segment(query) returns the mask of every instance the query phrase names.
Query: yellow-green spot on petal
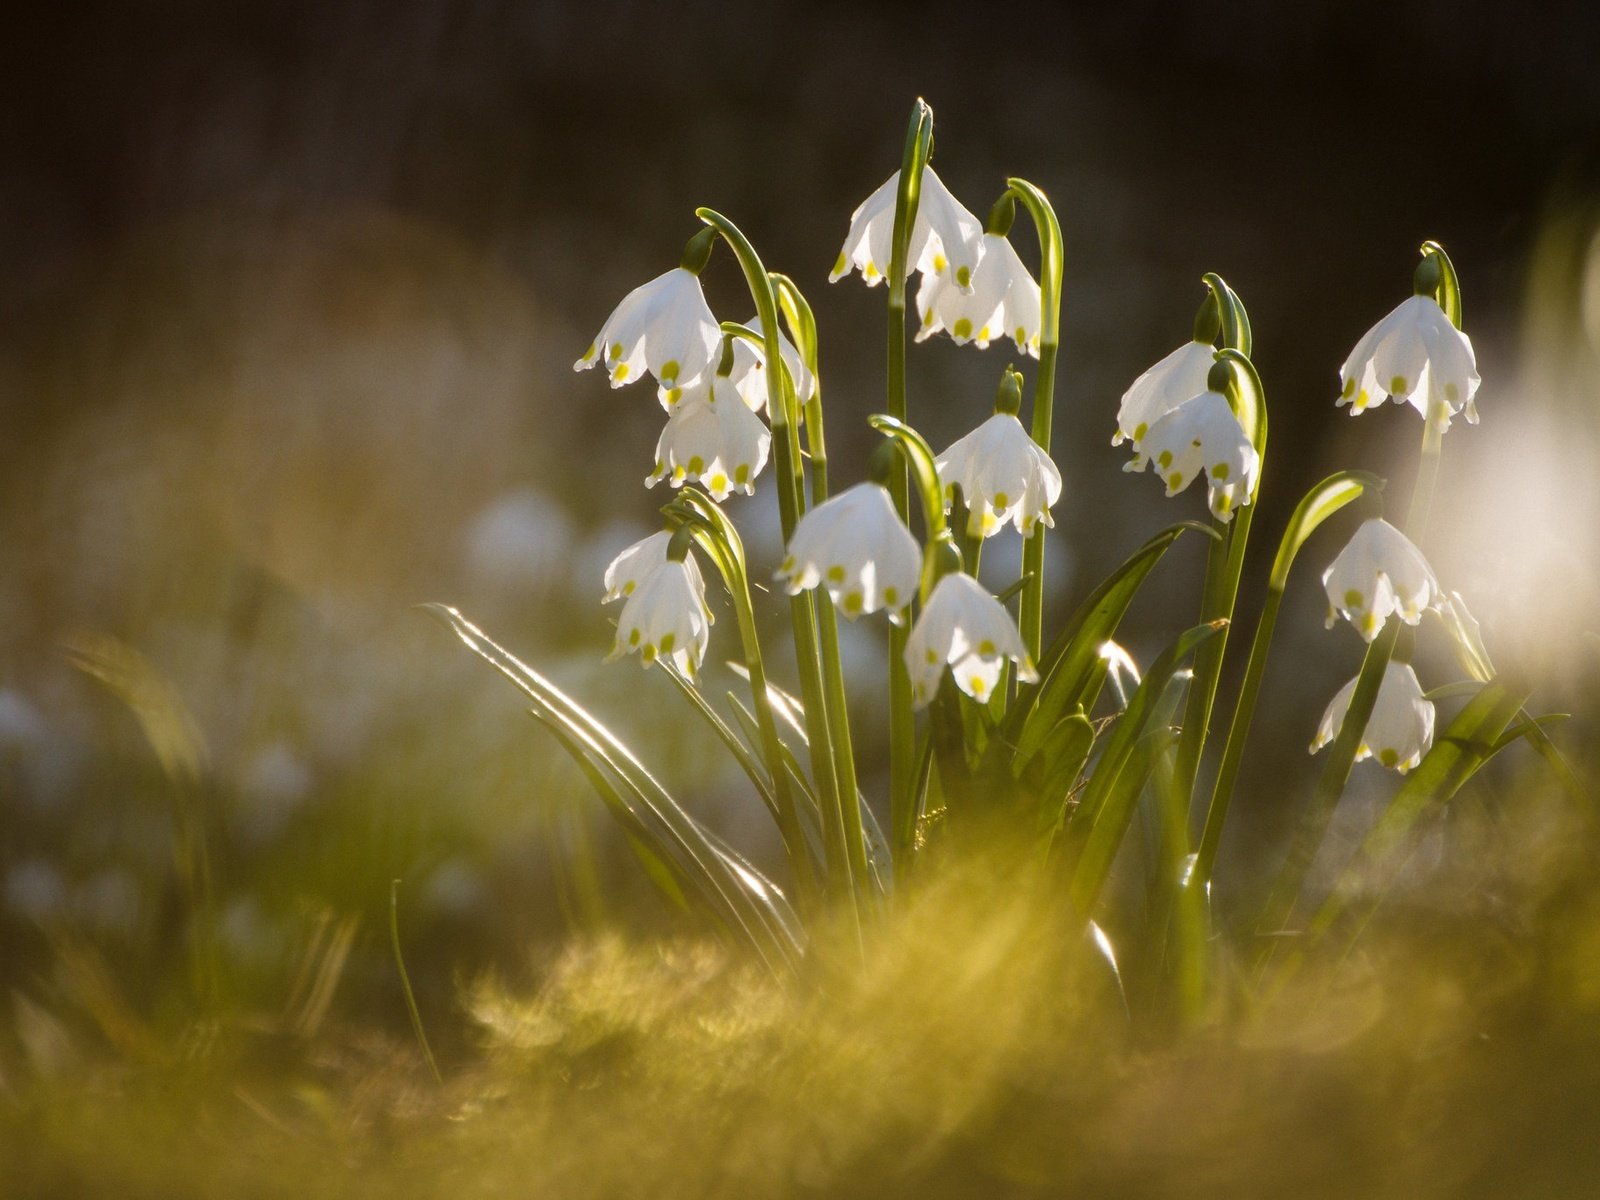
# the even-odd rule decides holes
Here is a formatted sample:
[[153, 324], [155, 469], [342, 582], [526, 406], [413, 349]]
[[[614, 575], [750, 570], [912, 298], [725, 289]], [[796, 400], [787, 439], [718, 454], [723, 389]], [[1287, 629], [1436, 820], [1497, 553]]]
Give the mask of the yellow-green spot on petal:
[[956, 276], [957, 284], [962, 288], [966, 288], [970, 285], [971, 273], [970, 269], [966, 265], [957, 269]]
[[837, 276], [844, 274], [847, 269], [848, 262], [845, 254], [841, 251], [833, 267], [832, 274]]
[[828, 581], [834, 583], [842, 583], [846, 577], [846, 571], [844, 567], [838, 564], [830, 566], [826, 574]]
[[988, 341], [991, 337], [991, 330], [986, 324], [978, 330], [977, 339], [981, 341]]
[[680, 364], [675, 360], [670, 360], [663, 365], [661, 371], [661, 377], [663, 381], [670, 384], [674, 382], [680, 370]]
[[939, 661], [937, 653], [931, 648], [926, 651], [925, 656], [927, 663], [934, 664]]
[[1230, 472], [1230, 466], [1226, 463], [1217, 463], [1212, 466], [1210, 470], [1210, 476], [1213, 480], [1220, 481], [1224, 481], [1228, 479]]
[[1144, 422], [1140, 422], [1133, 431], [1132, 438], [1136, 443], [1142, 441], [1148, 431], [1148, 424]]
[[1027, 342], [1027, 336], [1025, 328], [1019, 325], [1016, 329], [1014, 335], [1014, 340], [1019, 344]]
[[690, 458], [687, 468], [688, 473], [698, 475], [705, 470], [705, 463], [701, 455], [695, 455]]
[[666, 399], [669, 406], [675, 405], [681, 399], [682, 391], [682, 387], [673, 387], [667, 392]]
[[885, 588], [883, 595], [884, 600], [887, 604], [892, 606], [896, 604], [898, 597], [897, 589], [892, 586]]
[[961, 339], [965, 339], [971, 337], [972, 327], [971, 321], [966, 318], [959, 318], [950, 329], [954, 337]]
[[621, 344], [617, 343], [612, 343], [609, 349], [609, 358], [613, 361], [621, 358], [623, 353], [623, 348]]
[[1446, 400], [1452, 404], [1457, 402], [1459, 398], [1459, 389], [1456, 383], [1452, 382], [1447, 382], [1443, 389]]
[[993, 511], [985, 511], [982, 515], [982, 531], [986, 534], [999, 526]]
[[880, 274], [879, 267], [873, 262], [869, 260], [863, 269], [863, 275], [865, 279], [870, 281], [876, 279]]
[[1359, 589], [1348, 589], [1344, 597], [1345, 607], [1353, 609], [1359, 608], [1364, 605], [1364, 595]]
[[647, 664], [652, 663], [655, 659], [657, 654], [657, 650], [655, 646], [648, 643], [640, 650], [642, 661]]
[[641, 636], [640, 632], [637, 628], [630, 631], [628, 642], [630, 646], [638, 646]]
[[1394, 375], [1389, 382], [1389, 390], [1392, 395], [1403, 395], [1407, 390], [1408, 381], [1405, 376], [1399, 375]]
[[923, 326], [928, 327], [932, 325], [935, 319], [935, 315], [931, 307], [924, 315], [923, 320]]
[[1345, 382], [1340, 396], [1348, 401], [1355, 393], [1357, 382], [1354, 377]]
[[622, 591], [622, 596], [627, 596], [632, 594], [636, 587], [636, 581], [632, 580], [628, 580], [623, 586]]
[[750, 476], [750, 468], [749, 464], [740, 464], [736, 469], [734, 475], [735, 482], [742, 486], [748, 483]]
[[986, 689], [986, 681], [980, 676], [972, 676], [969, 681], [969, 689], [974, 696], [981, 699]]
[[1379, 757], [1380, 762], [1384, 767], [1393, 768], [1399, 763], [1399, 755], [1397, 751], [1391, 748], [1386, 748], [1380, 752]]
[[1009, 507], [1009, 498], [1007, 494], [1003, 492], [996, 492], [992, 502], [995, 509], [1003, 509]]
[[619, 382], [624, 381], [629, 377], [630, 369], [628, 364], [622, 363], [613, 368], [613, 378]]
[[1173, 459], [1171, 452], [1163, 449], [1157, 457], [1157, 462], [1159, 467], [1164, 470], [1171, 466]]
[[592, 341], [582, 355], [582, 361], [587, 362], [593, 361], [596, 356], [597, 350], [597, 345]]
[[933, 260], [933, 265], [935, 273], [942, 273], [948, 268], [948, 262], [946, 258], [942, 253], [937, 253]]
[[728, 486], [728, 479], [725, 473], [719, 472], [713, 476], [709, 482], [710, 489], [714, 492], [721, 492], [726, 490]]
[[787, 555], [784, 559], [779, 569], [779, 573], [791, 573], [796, 565], [796, 561], [793, 555]]
[[984, 639], [979, 643], [978, 652], [981, 656], [988, 657], [993, 657], [996, 653], [996, 649], [995, 645], [991, 639]]
[[675, 643], [675, 633], [669, 631], [661, 639], [659, 646], [659, 652], [662, 654], [669, 654], [672, 650]]
[[1377, 620], [1375, 614], [1369, 611], [1363, 614], [1361, 619], [1360, 626], [1363, 632], [1367, 634], [1373, 633], [1377, 627]]
[[1353, 403], [1354, 410], [1358, 412], [1363, 410], [1368, 405], [1370, 398], [1369, 394], [1365, 389], [1361, 389], [1357, 394]]
[[1184, 477], [1181, 472], [1175, 472], [1168, 476], [1167, 480], [1169, 488], [1176, 492], [1181, 488]]
[[844, 610], [851, 615], [859, 614], [862, 610], [864, 605], [863, 597], [860, 592], [851, 592], [844, 598]]

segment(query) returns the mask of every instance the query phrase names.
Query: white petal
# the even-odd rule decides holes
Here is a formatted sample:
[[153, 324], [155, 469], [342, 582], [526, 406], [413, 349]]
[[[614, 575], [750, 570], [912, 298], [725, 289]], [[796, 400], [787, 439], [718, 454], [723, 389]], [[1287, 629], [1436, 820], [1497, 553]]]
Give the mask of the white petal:
[[1138, 449], [1148, 429], [1157, 420], [1188, 399], [1205, 391], [1210, 370], [1215, 360], [1215, 354], [1211, 346], [1205, 343], [1191, 341], [1166, 356], [1140, 375], [1123, 395], [1118, 411], [1118, 432], [1113, 438], [1114, 446], [1129, 438]]

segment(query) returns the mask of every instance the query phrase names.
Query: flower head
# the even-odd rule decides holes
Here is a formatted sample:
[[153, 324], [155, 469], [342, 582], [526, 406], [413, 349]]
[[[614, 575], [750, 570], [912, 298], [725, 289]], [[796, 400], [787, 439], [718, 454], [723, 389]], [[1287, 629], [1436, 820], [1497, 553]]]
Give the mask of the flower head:
[[1376, 518], [1365, 521], [1322, 576], [1329, 603], [1327, 625], [1330, 629], [1340, 615], [1344, 615], [1370, 643], [1393, 612], [1408, 624], [1417, 625], [1424, 610], [1442, 611], [1446, 601], [1430, 566], [1415, 545], [1390, 523]]
[[1464, 409], [1469, 423], [1479, 422], [1474, 398], [1480, 382], [1470, 338], [1456, 328], [1433, 297], [1413, 294], [1372, 327], [1355, 346], [1341, 371], [1342, 391], [1337, 403], [1357, 414], [1388, 399], [1408, 402], [1426, 419], [1437, 420], [1447, 429], [1451, 418]]
[[[602, 602], [607, 603], [631, 596], [643, 581], [662, 567], [668, 560], [667, 552], [672, 536], [671, 531], [659, 531], [631, 544], [618, 554], [607, 567], [604, 577], [605, 592]], [[684, 561], [704, 608], [704, 586], [702, 576], [693, 557], [689, 556]]]
[[643, 578], [625, 603], [619, 619], [615, 642], [607, 662], [637, 651], [646, 667], [660, 657], [669, 659], [683, 673], [693, 678], [708, 646], [710, 620], [699, 575], [691, 560], [675, 561], [668, 556], [661, 566]]
[[973, 698], [985, 702], [995, 689], [1005, 659], [1016, 661], [1019, 679], [1032, 682], [1038, 677], [1016, 626], [1002, 604], [971, 576], [957, 571], [940, 578], [908, 638], [904, 658], [912, 681], [914, 703], [921, 708], [932, 700], [946, 665], [951, 668], [957, 687]]
[[705, 389], [686, 396], [674, 404], [658, 442], [654, 469], [646, 481], [650, 486], [669, 476], [672, 487], [679, 487], [690, 477], [703, 484], [717, 501], [723, 500], [734, 487], [752, 495], [754, 480], [767, 460], [771, 435], [763, 421], [741, 398], [728, 376], [716, 375]]
[[824, 584], [834, 602], [849, 619], [884, 608], [893, 622], [900, 622], [919, 585], [922, 557], [918, 544], [897, 514], [887, 490], [878, 483], [862, 482], [839, 493], [802, 515], [788, 544], [787, 555], [776, 575], [791, 595]]
[[665, 387], [693, 378], [712, 365], [722, 333], [705, 300], [698, 276], [681, 265], [631, 291], [617, 306], [583, 356], [574, 365], [575, 370], [584, 370], [604, 360], [614, 388], [636, 379], [647, 369]]
[[[1435, 719], [1435, 705], [1424, 697], [1419, 681], [1409, 664], [1390, 661], [1386, 667], [1373, 710], [1358, 748], [1356, 762], [1375, 756], [1382, 765], [1404, 773], [1419, 763], [1432, 744]], [[1353, 678], [1341, 688], [1325, 711], [1310, 750], [1314, 753], [1333, 739], [1343, 723], [1358, 680]]]
[[[765, 408], [768, 400], [764, 349], [751, 343], [742, 337], [732, 339], [732, 363], [728, 378], [750, 409], [759, 413]], [[780, 330], [778, 336], [780, 357], [786, 364], [800, 403], [804, 404], [816, 392], [816, 382], [795, 346]], [[659, 393], [663, 406], [670, 410], [681, 400], [698, 390], [703, 393], [714, 377], [709, 369], [693, 379], [671, 388], [662, 387]], [[758, 314], [744, 323], [759, 334], [764, 334], [764, 327]]]
[[1208, 501], [1215, 518], [1225, 523], [1231, 520], [1234, 508], [1251, 502], [1259, 469], [1259, 455], [1223, 394], [1208, 390], [1188, 399], [1155, 421], [1138, 444], [1138, 454], [1124, 469], [1142, 471], [1153, 458], [1171, 496], [1182, 490], [1204, 470], [1208, 481]]
[[1111, 441], [1114, 446], [1130, 439], [1138, 450], [1151, 425], [1190, 398], [1207, 390], [1208, 375], [1215, 358], [1212, 346], [1206, 342], [1190, 341], [1163, 358], [1140, 375], [1123, 395], [1118, 412], [1118, 430]]
[[[931, 166], [923, 166], [918, 207], [908, 247], [907, 269], [935, 275], [950, 272], [960, 290], [972, 290], [974, 273], [985, 251], [982, 224], [951, 195]], [[874, 287], [890, 270], [894, 219], [901, 174], [898, 170], [854, 211], [844, 245], [829, 277], [832, 283], [854, 269], [860, 271], [865, 282]]]
[[1036, 521], [1054, 525], [1049, 509], [1059, 498], [1063, 481], [1056, 465], [1011, 413], [997, 412], [971, 433], [951, 445], [936, 460], [940, 481], [947, 490], [959, 484], [969, 511], [968, 533], [988, 537], [998, 532], [1009, 521], [1025, 536], [1032, 533]]
[[915, 339], [921, 341], [937, 333], [946, 331], [959, 345], [971, 341], [984, 350], [995, 337], [1011, 336], [1020, 352], [1040, 356], [1041, 290], [1005, 236], [993, 233], [983, 234], [984, 252], [971, 276], [970, 290], [961, 290], [950, 272], [925, 274], [916, 299], [921, 323]]

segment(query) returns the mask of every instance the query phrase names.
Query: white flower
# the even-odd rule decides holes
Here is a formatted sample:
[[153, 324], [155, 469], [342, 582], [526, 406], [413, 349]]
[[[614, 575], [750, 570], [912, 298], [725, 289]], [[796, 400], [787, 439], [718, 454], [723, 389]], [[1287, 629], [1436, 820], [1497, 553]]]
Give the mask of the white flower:
[[822, 584], [847, 619], [886, 608], [892, 622], [903, 622], [905, 609], [914, 597], [920, 580], [922, 557], [920, 547], [896, 512], [887, 489], [874, 482], [862, 482], [839, 493], [802, 515], [788, 544], [787, 555], [775, 575], [791, 595]]
[[688, 559], [677, 563], [668, 558], [660, 567], [642, 579], [621, 610], [615, 642], [607, 662], [637, 651], [646, 667], [659, 657], [669, 658], [686, 676], [694, 677], [708, 645], [710, 621], [697, 568], [692, 567]]
[[[728, 377], [751, 411], [761, 412], [766, 406], [768, 397], [764, 349], [751, 343], [742, 336], [732, 340], [733, 352], [732, 368]], [[797, 397], [803, 405], [816, 392], [816, 381], [807, 368], [798, 350], [780, 329], [779, 336], [779, 352], [795, 385]], [[692, 379], [670, 388], [663, 386], [658, 393], [664, 408], [670, 410], [682, 400], [698, 391], [703, 392], [710, 387], [716, 362]], [[764, 327], [758, 314], [744, 323], [759, 334], [764, 333]]]
[[1118, 414], [1118, 430], [1111, 442], [1117, 446], [1130, 439], [1137, 451], [1152, 424], [1185, 401], [1207, 390], [1208, 376], [1216, 358], [1211, 344], [1192, 340], [1166, 356], [1142, 373], [1122, 396]]
[[1350, 621], [1367, 641], [1371, 642], [1393, 612], [1408, 624], [1417, 625], [1424, 610], [1441, 611], [1446, 602], [1430, 566], [1416, 546], [1391, 524], [1376, 518], [1365, 521], [1322, 576], [1329, 603], [1327, 626], [1331, 628], [1340, 614]]
[[[1436, 706], [1425, 698], [1417, 677], [1408, 663], [1390, 662], [1386, 667], [1373, 710], [1358, 748], [1355, 762], [1375, 756], [1382, 765], [1405, 773], [1418, 764], [1432, 745]], [[1314, 753], [1335, 738], [1345, 718], [1357, 681], [1352, 679], [1340, 689], [1324, 713], [1310, 751]]]
[[[951, 273], [959, 289], [971, 291], [973, 275], [985, 250], [982, 224], [953, 197], [930, 166], [924, 166], [917, 213], [908, 246], [907, 273], [915, 269], [927, 274]], [[832, 283], [856, 268], [870, 287], [883, 280], [890, 267], [895, 210], [901, 173], [897, 171], [854, 211], [843, 248], [829, 277]]]
[[914, 705], [921, 708], [932, 700], [946, 664], [950, 665], [957, 687], [976, 700], [987, 701], [998, 681], [1003, 663], [1008, 658], [1018, 663], [1018, 679], [1032, 682], [1038, 677], [1016, 626], [1002, 604], [971, 576], [957, 572], [941, 577], [910, 634], [905, 649], [905, 662], [912, 681]]
[[925, 274], [916, 299], [921, 322], [916, 338], [919, 342], [939, 332], [947, 332], [960, 345], [972, 340], [981, 349], [986, 349], [992, 339], [1010, 335], [1020, 352], [1040, 356], [1041, 290], [1005, 236], [985, 232], [983, 254], [971, 276], [971, 291], [960, 290], [949, 272]]
[[1152, 458], [1166, 484], [1169, 498], [1182, 490], [1204, 470], [1208, 480], [1208, 500], [1212, 513], [1222, 522], [1230, 522], [1234, 508], [1250, 502], [1259, 468], [1259, 456], [1223, 394], [1206, 390], [1179, 405], [1153, 423], [1138, 446], [1137, 456], [1123, 470], [1142, 471]]
[[[659, 531], [629, 545], [614, 558], [606, 569], [604, 577], [605, 594], [601, 602], [606, 603], [631, 596], [643, 582], [666, 564], [668, 548], [672, 537], [671, 531]], [[702, 608], [706, 608], [703, 578], [693, 555], [685, 558], [685, 565]]]
[[658, 442], [654, 470], [645, 482], [651, 486], [668, 476], [674, 488], [691, 478], [701, 482], [720, 503], [734, 487], [752, 495], [755, 478], [767, 460], [772, 435], [760, 417], [746, 405], [726, 376], [715, 376], [705, 392], [687, 396], [674, 404]]
[[1432, 296], [1412, 295], [1371, 328], [1356, 345], [1341, 371], [1342, 392], [1336, 404], [1350, 406], [1353, 415], [1391, 399], [1408, 401], [1425, 418], [1439, 421], [1447, 428], [1452, 417], [1464, 409], [1469, 423], [1479, 422], [1474, 398], [1480, 382], [1470, 338], [1456, 328]]
[[613, 388], [636, 379], [647, 369], [666, 387], [694, 377], [714, 363], [721, 337], [720, 328], [706, 302], [698, 276], [680, 265], [632, 291], [616, 307], [582, 357], [573, 366], [577, 371], [605, 361]]
[[999, 412], [945, 450], [936, 460], [940, 481], [947, 493], [953, 485], [960, 485], [969, 512], [968, 533], [988, 537], [998, 532], [1009, 520], [1022, 535], [1030, 535], [1037, 521], [1053, 526], [1049, 507], [1058, 500], [1063, 486], [1060, 472], [1048, 455], [1033, 440], [1014, 414]]

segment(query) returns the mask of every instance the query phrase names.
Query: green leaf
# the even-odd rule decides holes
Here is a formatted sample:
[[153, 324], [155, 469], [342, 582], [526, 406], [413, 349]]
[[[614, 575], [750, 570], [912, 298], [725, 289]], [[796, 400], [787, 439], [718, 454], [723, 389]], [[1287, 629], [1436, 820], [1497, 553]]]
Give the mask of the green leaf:
[[534, 702], [536, 715], [580, 764], [611, 812], [658, 857], [675, 863], [680, 876], [700, 898], [706, 910], [757, 953], [777, 972], [795, 966], [804, 946], [795, 914], [780, 890], [689, 815], [651, 775], [616, 735], [548, 680], [510, 654], [450, 606], [431, 604], [422, 607], [447, 625], [458, 638]]
[[1102, 643], [1114, 637], [1121, 620], [1151, 570], [1181, 533], [1190, 528], [1213, 538], [1218, 536], [1208, 524], [1184, 522], [1169, 527], [1151, 539], [1099, 585], [1071, 616], [1039, 663], [1040, 683], [1022, 688], [1003, 725], [1001, 742], [1015, 746], [1015, 755], [1024, 761], [1032, 755], [1063, 716], [1078, 709], [1089, 710], [1094, 700], [1091, 685], [1104, 676], [1104, 663], [1099, 653]]
[[1215, 621], [1186, 630], [1151, 665], [1123, 717], [1117, 722], [1108, 744], [1097, 763], [1082, 801], [1069, 819], [1063, 839], [1062, 858], [1071, 880], [1068, 894], [1076, 913], [1089, 916], [1131, 820], [1135, 803], [1154, 762], [1153, 744], [1141, 742], [1162, 711], [1161, 700], [1171, 679], [1187, 656], [1226, 627], [1226, 621]]

